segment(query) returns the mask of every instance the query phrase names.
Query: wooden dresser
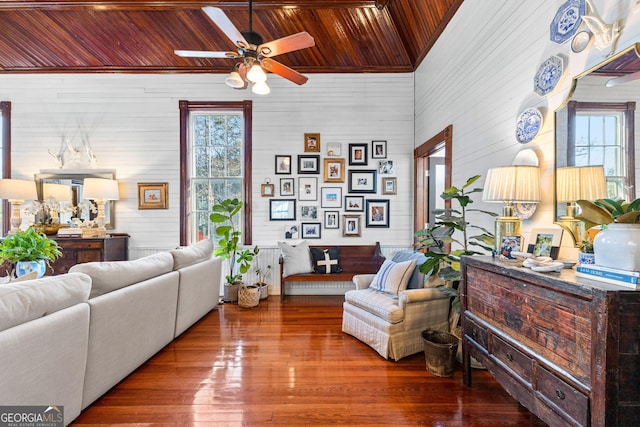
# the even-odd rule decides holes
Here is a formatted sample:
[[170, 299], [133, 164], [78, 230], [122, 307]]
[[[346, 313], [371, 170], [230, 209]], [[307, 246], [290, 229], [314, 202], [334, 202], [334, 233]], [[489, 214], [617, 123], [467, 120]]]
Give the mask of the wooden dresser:
[[464, 382], [471, 387], [472, 372], [469, 357], [472, 356], [482, 363], [511, 395], [541, 419], [552, 426], [578, 425], [595, 426], [640, 426], [640, 291], [575, 277], [575, 271], [566, 269], [559, 273], [536, 273], [526, 268], [505, 264], [490, 257], [464, 257], [462, 264], [462, 280], [461, 284]]
[[72, 266], [77, 264], [95, 261], [113, 261], [128, 260], [128, 242], [129, 236], [126, 234], [114, 234], [104, 238], [80, 238], [50, 237], [57, 241], [62, 251], [62, 257], [51, 263], [52, 271], [53, 274], [62, 274], [67, 272]]

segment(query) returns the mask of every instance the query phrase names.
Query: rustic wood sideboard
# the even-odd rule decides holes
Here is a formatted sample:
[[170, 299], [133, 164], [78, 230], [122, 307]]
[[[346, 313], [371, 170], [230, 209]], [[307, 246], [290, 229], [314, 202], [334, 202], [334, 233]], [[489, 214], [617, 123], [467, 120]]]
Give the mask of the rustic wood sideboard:
[[77, 264], [95, 261], [115, 261], [128, 260], [128, 242], [129, 236], [126, 234], [115, 234], [102, 238], [87, 238], [49, 237], [57, 241], [62, 251], [62, 257], [51, 263], [51, 269], [50, 274], [62, 274], [67, 272], [72, 266]]
[[569, 425], [590, 426], [625, 426], [640, 425], [640, 291], [575, 277], [574, 270], [566, 269], [559, 273], [539, 273], [487, 257], [464, 257], [461, 282], [464, 383], [471, 387], [472, 374], [470, 355], [482, 363], [509, 394], [551, 426]]

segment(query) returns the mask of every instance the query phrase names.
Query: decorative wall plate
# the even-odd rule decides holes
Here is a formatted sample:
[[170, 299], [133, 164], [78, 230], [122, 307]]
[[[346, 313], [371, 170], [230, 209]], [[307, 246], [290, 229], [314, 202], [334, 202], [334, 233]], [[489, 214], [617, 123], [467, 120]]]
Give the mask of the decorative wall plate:
[[561, 5], [550, 25], [550, 40], [558, 44], [563, 44], [574, 36], [582, 22], [582, 16], [586, 14], [586, 4], [585, 0], [569, 0], [562, 5]]
[[535, 75], [534, 82], [534, 90], [539, 96], [544, 96], [551, 92], [556, 86], [562, 76], [564, 70], [562, 58], [555, 56], [551, 56], [541, 64]]
[[515, 216], [519, 217], [524, 220], [529, 219], [534, 213], [537, 207], [538, 203], [514, 203], [513, 208], [514, 206], [514, 212]]
[[518, 116], [516, 127], [516, 138], [519, 142], [524, 144], [532, 141], [535, 137], [541, 128], [543, 119], [541, 112], [536, 108], [527, 108]]

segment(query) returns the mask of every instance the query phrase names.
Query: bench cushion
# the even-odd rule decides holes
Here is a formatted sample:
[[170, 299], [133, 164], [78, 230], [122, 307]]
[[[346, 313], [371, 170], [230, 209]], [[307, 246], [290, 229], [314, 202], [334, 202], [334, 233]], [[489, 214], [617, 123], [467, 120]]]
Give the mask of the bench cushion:
[[371, 288], [359, 290], [350, 290], [345, 293], [345, 301], [351, 304], [377, 316], [392, 324], [402, 322], [404, 318], [404, 310], [398, 304], [398, 297], [396, 296], [379, 292]]
[[380, 291], [396, 295], [401, 291], [405, 290], [416, 264], [416, 259], [400, 262], [396, 262], [389, 260], [385, 260], [378, 272], [370, 284], [370, 288]]
[[285, 277], [297, 274], [313, 272], [312, 260], [309, 247], [309, 243], [306, 241], [302, 241], [298, 245], [294, 246], [284, 242], [278, 242], [278, 246], [280, 247], [283, 259], [283, 270], [282, 277]]

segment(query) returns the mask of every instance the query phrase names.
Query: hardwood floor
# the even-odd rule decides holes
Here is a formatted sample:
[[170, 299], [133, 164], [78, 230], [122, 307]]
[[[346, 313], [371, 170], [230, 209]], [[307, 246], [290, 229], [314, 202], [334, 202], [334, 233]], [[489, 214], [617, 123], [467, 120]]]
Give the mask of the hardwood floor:
[[82, 413], [73, 426], [101, 425], [140, 426], [146, 425], [185, 426], [210, 425], [223, 426], [317, 426], [344, 425], [367, 426], [545, 426], [542, 422], [505, 393], [486, 371], [475, 370], [473, 376], [474, 386], [468, 389], [462, 385], [460, 365], [451, 379], [436, 377], [427, 372], [423, 353], [394, 362], [385, 360], [363, 343], [341, 332], [342, 297], [289, 296], [282, 306], [276, 296], [270, 296], [257, 307], [247, 310], [231, 304], [222, 305], [204, 318]]

